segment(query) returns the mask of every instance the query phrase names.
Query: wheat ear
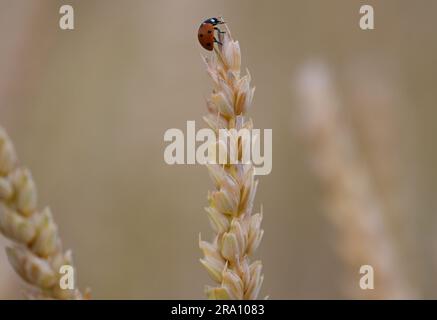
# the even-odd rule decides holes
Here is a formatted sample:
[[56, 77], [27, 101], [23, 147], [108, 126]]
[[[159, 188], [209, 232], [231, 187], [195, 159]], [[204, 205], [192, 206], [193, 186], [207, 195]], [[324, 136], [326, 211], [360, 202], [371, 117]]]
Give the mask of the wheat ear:
[[[207, 164], [208, 168], [216, 189], [208, 194], [209, 205], [206, 209], [212, 226], [216, 234], [212, 243], [200, 240], [200, 247], [204, 254], [204, 258], [200, 260], [212, 278], [219, 284], [215, 287], [206, 286], [206, 293], [209, 299], [256, 299], [260, 290], [263, 280], [261, 261], [250, 262], [249, 256], [255, 252], [262, 238], [263, 231], [260, 227], [262, 219], [262, 213], [257, 213], [252, 215], [252, 211], [257, 185], [254, 175], [254, 168], [252, 164], [235, 164], [227, 163], [223, 165], [215, 164]], [[239, 43], [232, 39], [229, 29], [225, 28], [226, 33], [220, 35], [220, 41], [223, 45], [218, 45], [211, 58], [205, 57], [207, 71], [213, 80], [214, 86], [212, 94], [207, 102], [208, 114], [204, 118], [208, 125], [217, 133], [219, 129], [252, 129], [252, 120], [245, 117], [253, 99], [254, 89], [250, 87], [250, 74], [240, 77], [241, 56]], [[242, 148], [248, 147], [241, 139], [230, 145], [239, 156], [241, 161]], [[217, 137], [217, 146], [223, 149], [224, 142]]]
[[59, 271], [61, 266], [73, 264], [71, 251], [63, 252], [61, 241], [59, 237], [57, 227], [53, 219], [50, 209], [46, 208], [41, 211], [37, 211], [37, 196], [36, 187], [29, 170], [18, 165], [16, 154], [12, 143], [4, 129], [0, 127], [0, 232], [15, 243], [6, 249], [8, 259], [15, 270], [31, 287], [26, 293], [29, 298], [44, 299], [79, 299], [83, 297], [78, 290], [60, 289], [60, 279], [62, 275]]
[[326, 199], [325, 204], [331, 220], [336, 227], [341, 238], [338, 242], [338, 248], [343, 259], [352, 267], [353, 273], [359, 275], [361, 265], [370, 265], [374, 268], [375, 280], [375, 290], [360, 290], [357, 280], [352, 282], [353, 294], [359, 297], [365, 294], [373, 298], [387, 299], [408, 298], [414, 297], [415, 293], [406, 281], [391, 230], [387, 224], [386, 218], [379, 194], [375, 192], [373, 179], [359, 155], [359, 151], [351, 129], [346, 122], [327, 67], [322, 63], [309, 63], [303, 67], [297, 79], [297, 92], [300, 99], [299, 107], [300, 115], [299, 119], [302, 126], [302, 136], [307, 145], [315, 174], [323, 189]]

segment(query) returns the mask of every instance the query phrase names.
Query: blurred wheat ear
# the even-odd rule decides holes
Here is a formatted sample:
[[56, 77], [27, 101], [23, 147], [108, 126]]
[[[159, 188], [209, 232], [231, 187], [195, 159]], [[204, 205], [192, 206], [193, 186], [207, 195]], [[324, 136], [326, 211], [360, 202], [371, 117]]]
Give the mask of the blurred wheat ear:
[[[352, 131], [348, 124], [339, 99], [336, 94], [328, 67], [321, 62], [310, 62], [304, 65], [297, 76], [296, 89], [299, 100], [298, 107], [299, 122], [301, 126], [301, 136], [306, 145], [314, 174], [319, 181], [323, 191], [325, 209], [331, 222], [335, 225], [339, 237], [337, 248], [341, 256], [349, 267], [350, 273], [354, 275], [350, 280], [348, 293], [355, 297], [363, 297], [385, 299], [398, 299], [415, 298], [417, 294], [407, 279], [403, 265], [382, 203], [380, 194], [376, 191], [374, 179], [362, 159]], [[361, 290], [359, 286], [359, 273], [361, 265], [370, 265], [374, 268], [375, 282], [375, 290]]]
[[31, 286], [25, 290], [29, 299], [81, 299], [85, 297], [77, 290], [60, 289], [60, 279], [63, 274], [59, 273], [61, 266], [66, 265], [73, 266], [71, 251], [63, 252], [61, 241], [59, 237], [57, 227], [53, 219], [51, 211], [47, 207], [41, 211], [37, 211], [37, 194], [36, 187], [29, 170], [18, 165], [16, 154], [12, 143], [4, 129], [0, 126], [0, 232], [15, 243], [6, 249], [9, 260], [15, 271]]
[[[252, 214], [253, 205], [258, 182], [254, 179], [254, 168], [252, 164], [235, 164], [227, 163], [223, 165], [215, 164], [207, 165], [216, 189], [208, 194], [209, 205], [206, 210], [215, 233], [212, 243], [200, 240], [200, 247], [205, 255], [201, 262], [212, 278], [218, 285], [214, 287], [206, 286], [206, 293], [209, 299], [257, 299], [263, 280], [261, 261], [250, 262], [249, 256], [253, 254], [257, 248], [263, 235], [261, 227], [262, 213]], [[245, 116], [251, 104], [255, 88], [250, 88], [250, 75], [240, 77], [241, 57], [239, 43], [232, 39], [229, 29], [225, 28], [226, 33], [219, 35], [220, 42], [224, 45], [218, 45], [211, 58], [205, 57], [207, 71], [213, 80], [214, 86], [213, 92], [207, 102], [208, 114], [204, 118], [208, 125], [215, 131], [217, 139], [216, 146], [223, 149], [226, 144], [218, 135], [218, 129], [252, 129], [252, 120]], [[245, 141], [241, 139], [230, 144], [230, 148], [234, 148], [234, 154], [242, 155], [242, 148], [246, 148]]]

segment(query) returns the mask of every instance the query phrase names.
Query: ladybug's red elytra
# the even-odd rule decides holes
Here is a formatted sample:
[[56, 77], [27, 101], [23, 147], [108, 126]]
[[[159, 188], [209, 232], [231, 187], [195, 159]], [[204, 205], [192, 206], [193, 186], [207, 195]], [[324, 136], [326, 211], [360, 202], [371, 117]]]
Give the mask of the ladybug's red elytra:
[[214, 47], [214, 43], [217, 43], [221, 45], [223, 44], [215, 38], [214, 31], [216, 31], [219, 33], [225, 33], [218, 28], [217, 25], [226, 23], [220, 18], [210, 18], [206, 20], [200, 25], [198, 32], [198, 39], [202, 47], [206, 49], [207, 50], [212, 51]]

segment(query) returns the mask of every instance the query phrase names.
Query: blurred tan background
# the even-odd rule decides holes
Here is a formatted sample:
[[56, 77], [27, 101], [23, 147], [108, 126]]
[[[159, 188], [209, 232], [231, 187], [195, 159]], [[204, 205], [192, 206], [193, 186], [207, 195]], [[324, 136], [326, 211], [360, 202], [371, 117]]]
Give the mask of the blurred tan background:
[[[437, 236], [436, 202], [437, 170], [435, 88], [437, 69], [436, 18], [437, 2], [432, 0], [333, 1], [313, 0], [288, 1], [138, 0], [117, 1], [89, 0], [0, 0], [0, 124], [8, 130], [22, 162], [31, 168], [38, 187], [41, 206], [49, 205], [52, 209], [66, 248], [73, 248], [79, 286], [92, 288], [93, 299], [189, 299], [204, 298], [203, 285], [213, 284], [199, 263], [198, 234], [210, 239], [212, 233], [205, 211], [207, 190], [213, 187], [203, 166], [167, 166], [163, 159], [163, 133], [169, 128], [185, 128], [187, 120], [195, 120], [198, 128], [204, 125], [201, 119], [206, 112], [205, 99], [212, 87], [199, 55], [207, 53], [197, 43], [196, 31], [201, 20], [222, 14], [242, 48], [243, 66], [250, 70], [256, 90], [252, 114], [256, 128], [273, 128], [273, 172], [260, 178], [257, 206], [263, 203], [265, 235], [257, 256], [263, 260], [265, 279], [261, 294], [276, 299], [312, 298], [348, 298], [343, 289], [346, 266], [335, 251], [336, 234], [320, 203], [320, 189], [307, 164], [306, 150], [299, 136], [292, 80], [299, 65], [312, 58], [322, 59], [332, 69], [338, 91], [346, 105], [354, 102], [351, 84], [360, 90], [373, 82], [360, 77], [359, 69], [369, 71], [374, 79], [386, 79], [397, 102], [386, 120], [393, 136], [393, 158], [397, 185], [409, 203], [398, 235], [404, 239], [403, 262], [422, 298], [437, 298]], [[1, 253], [0, 258], [0, 298], [21, 298], [21, 283]], [[75, 31], [63, 31], [58, 28], [59, 9], [62, 4], [72, 4], [75, 10]], [[375, 31], [362, 31], [358, 25], [361, 4], [372, 4], [375, 10]]]

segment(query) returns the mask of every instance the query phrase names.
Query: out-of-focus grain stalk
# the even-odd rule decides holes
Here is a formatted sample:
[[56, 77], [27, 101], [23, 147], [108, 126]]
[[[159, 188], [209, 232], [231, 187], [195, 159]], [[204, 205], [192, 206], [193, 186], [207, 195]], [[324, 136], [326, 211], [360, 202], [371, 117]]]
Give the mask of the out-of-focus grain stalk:
[[[39, 73], [36, 67], [42, 65], [40, 57], [44, 56], [44, 50], [47, 46], [41, 44], [35, 35], [41, 32], [40, 23], [47, 21], [47, 2], [24, 2], [16, 1], [14, 2], [3, 2], [0, 6], [0, 19], [4, 26], [12, 25], [9, 27], [0, 29], [0, 102], [1, 100], [0, 109], [2, 121], [7, 121], [12, 128], [15, 122], [19, 120], [23, 123], [23, 109], [11, 107], [19, 100], [24, 98], [22, 92], [24, 88], [28, 94], [31, 89], [31, 84], [35, 78]], [[0, 298], [14, 298], [18, 284], [11, 268], [3, 268], [0, 277]], [[0, 254], [0, 263], [7, 262], [6, 256]], [[44, 32], [44, 39], [49, 39], [49, 32]], [[0, 243], [0, 248], [7, 241], [3, 239]]]
[[[249, 146], [248, 141], [242, 137], [233, 141], [231, 137], [230, 153], [238, 156], [239, 164], [235, 164], [225, 161], [225, 164], [208, 164], [208, 168], [216, 189], [208, 194], [209, 205], [206, 209], [215, 233], [212, 243], [200, 240], [200, 247], [205, 255], [201, 262], [212, 278], [218, 285], [214, 287], [207, 287], [206, 292], [209, 299], [246, 299], [251, 300], [257, 298], [263, 281], [261, 261], [251, 262], [249, 257], [254, 253], [260, 243], [263, 233], [261, 227], [262, 213], [252, 214], [253, 205], [258, 182], [255, 180], [253, 164], [241, 164], [243, 151]], [[220, 41], [224, 44], [218, 46], [211, 57], [205, 57], [207, 70], [213, 81], [214, 87], [213, 92], [207, 103], [209, 112], [205, 119], [208, 125], [215, 131], [217, 140], [216, 146], [222, 151], [228, 144], [219, 138], [218, 129], [244, 129], [251, 130], [253, 126], [251, 119], [245, 116], [251, 105], [254, 89], [250, 85], [250, 75], [240, 76], [241, 58], [239, 43], [232, 39], [229, 29], [225, 28], [226, 33], [220, 35]]]
[[[363, 159], [365, 159], [384, 208], [385, 213], [396, 238], [396, 242], [404, 259], [409, 262], [406, 268], [411, 279], [419, 280], [421, 259], [417, 257], [426, 252], [421, 252], [417, 237], [419, 213], [424, 211], [416, 201], [417, 191], [416, 172], [413, 164], [415, 159], [411, 158], [410, 139], [413, 121], [405, 121], [403, 114], [407, 100], [399, 86], [399, 76], [395, 77], [391, 71], [393, 69], [376, 59], [359, 59], [353, 61], [348, 68], [345, 94], [356, 136], [362, 150]], [[409, 132], [408, 136], [405, 132]]]
[[[342, 257], [350, 268], [351, 278], [347, 289], [352, 296], [386, 299], [411, 298], [416, 296], [408, 285], [402, 271], [403, 266], [399, 260], [390, 229], [387, 226], [380, 199], [374, 187], [374, 183], [366, 165], [362, 159], [351, 129], [348, 124], [326, 66], [322, 63], [314, 62], [304, 65], [297, 77], [295, 85], [298, 98], [299, 123], [301, 124], [301, 135], [306, 144], [312, 168], [321, 185], [324, 196], [324, 203], [328, 216], [338, 231], [337, 247]], [[375, 282], [375, 289], [363, 291], [359, 288], [360, 269], [361, 265], [370, 265], [374, 268]]]
[[46, 208], [41, 211], [37, 211], [37, 195], [35, 183], [29, 170], [23, 167], [19, 166], [14, 147], [4, 129], [0, 127], [0, 232], [15, 243], [6, 249], [7, 255], [12, 266], [22, 279], [32, 286], [25, 292], [29, 298], [40, 299], [81, 299], [83, 295], [76, 289], [63, 289], [60, 285], [61, 275], [60, 270], [63, 265], [73, 266], [71, 251], [63, 252], [60, 238], [50, 210]]
[[356, 62], [348, 69], [347, 84], [347, 91], [349, 108], [356, 135], [363, 151], [363, 156], [367, 161], [370, 170], [372, 171], [376, 186], [383, 200], [386, 204], [386, 210], [391, 218], [398, 220], [409, 214], [408, 205], [409, 198], [412, 193], [404, 183], [411, 184], [405, 165], [406, 156], [401, 145], [405, 144], [402, 138], [401, 110], [404, 103], [395, 87], [395, 83], [388, 78], [380, 68], [376, 70], [364, 62]]

